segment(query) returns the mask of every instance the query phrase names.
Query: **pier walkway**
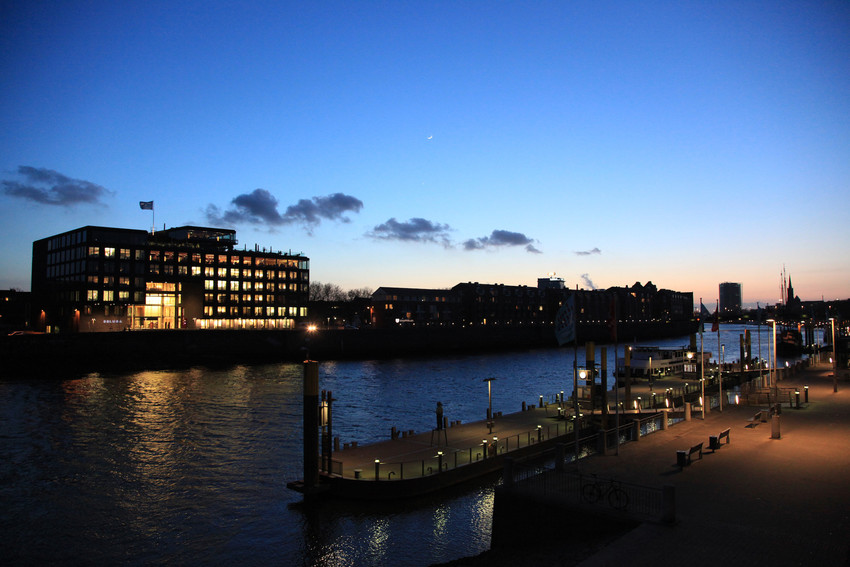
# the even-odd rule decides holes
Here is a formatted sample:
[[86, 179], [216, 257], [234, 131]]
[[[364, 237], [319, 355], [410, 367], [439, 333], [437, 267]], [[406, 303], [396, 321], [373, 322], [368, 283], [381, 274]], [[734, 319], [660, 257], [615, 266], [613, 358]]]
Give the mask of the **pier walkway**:
[[[726, 407], [722, 413], [713, 410], [704, 421], [695, 415], [694, 419], [620, 447], [619, 456], [594, 456], [580, 461], [581, 474], [592, 473], [652, 486], [675, 485], [677, 521], [673, 526], [651, 523], [643, 524], [579, 564], [583, 567], [611, 565], [778, 565], [850, 565], [850, 384], [841, 380], [838, 393], [833, 392], [832, 369], [824, 363], [785, 378], [779, 386], [809, 387], [809, 403], [802, 409], [783, 409], [780, 418], [780, 439], [773, 439], [770, 420], [754, 428], [748, 421], [757, 408], [741, 406]], [[680, 470], [676, 463], [676, 452], [703, 441], [708, 448], [708, 437], [731, 428], [731, 443]]]

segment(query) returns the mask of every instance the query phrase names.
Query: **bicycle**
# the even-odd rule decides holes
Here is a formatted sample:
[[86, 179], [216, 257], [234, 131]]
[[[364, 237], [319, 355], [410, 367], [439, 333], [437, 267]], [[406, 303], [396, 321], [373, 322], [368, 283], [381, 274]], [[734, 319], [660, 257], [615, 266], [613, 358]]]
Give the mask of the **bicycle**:
[[593, 504], [599, 502], [607, 495], [607, 499], [609, 506], [617, 510], [626, 510], [629, 503], [629, 495], [620, 487], [620, 483], [610, 479], [606, 481], [600, 481], [595, 473], [593, 476], [593, 481], [584, 483], [581, 488], [581, 493], [584, 500], [589, 503]]

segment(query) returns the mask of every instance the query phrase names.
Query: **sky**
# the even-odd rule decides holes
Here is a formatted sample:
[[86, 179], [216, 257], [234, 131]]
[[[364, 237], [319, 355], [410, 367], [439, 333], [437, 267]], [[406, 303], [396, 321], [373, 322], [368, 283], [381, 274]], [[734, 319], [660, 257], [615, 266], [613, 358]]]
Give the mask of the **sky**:
[[[311, 279], [349, 289], [384, 286], [449, 288], [463, 281], [535, 286], [538, 278], [554, 274], [572, 288], [603, 288], [649, 282], [715, 303], [720, 282], [741, 282], [744, 304], [779, 302], [783, 266], [801, 299], [850, 299], [850, 1], [806, 1], [310, 2], [0, 1], [0, 221], [5, 237], [0, 252], [0, 289], [30, 289], [32, 241], [86, 225], [143, 229], [195, 225], [236, 229], [239, 245], [302, 253], [310, 258]], [[154, 201], [154, 212], [139, 209], [139, 201]]]

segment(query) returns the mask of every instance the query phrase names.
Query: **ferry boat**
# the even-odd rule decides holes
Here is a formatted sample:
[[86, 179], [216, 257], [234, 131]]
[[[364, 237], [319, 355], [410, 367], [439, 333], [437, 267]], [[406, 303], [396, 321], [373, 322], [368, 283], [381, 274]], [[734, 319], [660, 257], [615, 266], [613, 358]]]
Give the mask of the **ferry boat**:
[[[663, 377], [692, 375], [698, 373], [699, 363], [699, 352], [695, 352], [687, 347], [675, 348], [664, 348], [652, 346], [626, 346], [630, 351], [631, 378], [659, 378]], [[618, 358], [618, 377], [625, 377], [625, 358]], [[710, 352], [703, 351], [704, 363], [710, 360]]]

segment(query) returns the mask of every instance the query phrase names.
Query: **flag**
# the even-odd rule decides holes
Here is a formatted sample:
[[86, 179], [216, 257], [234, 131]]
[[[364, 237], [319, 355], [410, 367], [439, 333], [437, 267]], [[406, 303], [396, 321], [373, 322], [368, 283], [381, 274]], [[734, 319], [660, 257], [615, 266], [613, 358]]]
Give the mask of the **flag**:
[[576, 340], [576, 317], [574, 303], [574, 295], [571, 295], [564, 303], [557, 313], [555, 330], [556, 338], [560, 346]]
[[610, 337], [610, 340], [615, 343], [617, 342], [617, 327], [616, 304], [616, 299], [612, 298], [609, 305], [609, 312], [608, 325]]
[[711, 330], [713, 332], [717, 332], [719, 329], [719, 308], [716, 308], [715, 315], [714, 313], [714, 318]]
[[145, 210], [153, 210], [154, 208], [154, 201], [140, 201], [139, 203], [140, 209]]

